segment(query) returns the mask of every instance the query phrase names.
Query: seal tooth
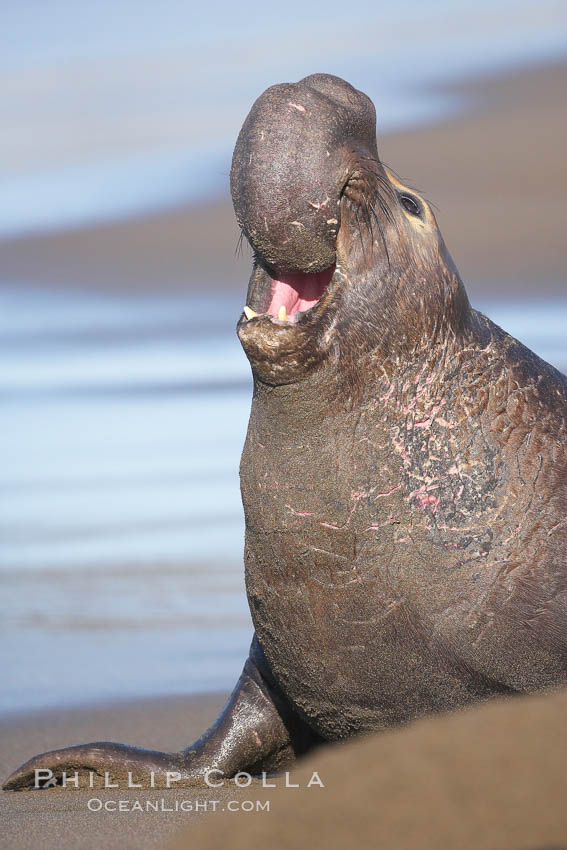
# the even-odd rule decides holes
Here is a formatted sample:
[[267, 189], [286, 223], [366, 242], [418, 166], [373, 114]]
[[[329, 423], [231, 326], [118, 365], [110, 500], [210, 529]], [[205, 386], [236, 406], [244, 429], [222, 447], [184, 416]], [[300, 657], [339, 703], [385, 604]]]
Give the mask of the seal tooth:
[[278, 320], [283, 321], [288, 321], [288, 317], [285, 305], [282, 305], [279, 309], [278, 316]]
[[248, 321], [249, 320], [250, 320], [258, 315], [255, 311], [248, 306], [246, 305], [243, 310], [244, 313]]

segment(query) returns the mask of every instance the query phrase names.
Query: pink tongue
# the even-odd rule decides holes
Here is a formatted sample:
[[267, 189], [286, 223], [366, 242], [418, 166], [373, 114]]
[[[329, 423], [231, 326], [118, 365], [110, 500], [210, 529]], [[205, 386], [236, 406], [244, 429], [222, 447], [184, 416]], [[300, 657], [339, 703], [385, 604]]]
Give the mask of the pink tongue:
[[334, 265], [332, 267], [322, 272], [313, 274], [299, 273], [291, 273], [283, 275], [281, 279], [274, 279], [272, 293], [272, 298], [267, 312], [274, 316], [278, 315], [280, 308], [284, 306], [289, 317], [296, 313], [308, 310], [319, 300], [329, 283], [334, 272]]

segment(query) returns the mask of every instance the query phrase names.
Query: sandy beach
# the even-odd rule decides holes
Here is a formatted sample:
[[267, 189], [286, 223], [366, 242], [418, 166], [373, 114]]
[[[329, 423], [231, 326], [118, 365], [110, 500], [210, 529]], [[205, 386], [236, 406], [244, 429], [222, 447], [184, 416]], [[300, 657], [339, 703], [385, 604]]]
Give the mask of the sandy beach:
[[[564, 728], [567, 692], [495, 701], [452, 715], [421, 720], [401, 730], [319, 750], [297, 765], [285, 788], [285, 777], [274, 780], [277, 788], [264, 789], [258, 781], [242, 789], [229, 782], [224, 788], [189, 788], [164, 791], [138, 790], [81, 791], [57, 789], [33, 793], [5, 793], [0, 796], [2, 827], [0, 845], [7, 850], [25, 850], [58, 845], [81, 848], [131, 848], [179, 850], [264, 847], [279, 850], [360, 847], [481, 850], [561, 850], [567, 846], [567, 819], [564, 770], [567, 744]], [[165, 699], [43, 714], [0, 723], [3, 776], [33, 752], [86, 739], [111, 739], [163, 749], [178, 749], [199, 734], [213, 719], [225, 699], [221, 695]], [[137, 800], [144, 808], [147, 802], [161, 809], [138, 812], [132, 809]], [[174, 811], [182, 803], [195, 805], [199, 801], [199, 811]], [[315, 770], [324, 787], [317, 780], [310, 786]], [[113, 810], [93, 811], [102, 805]], [[124, 811], [115, 811], [120, 800]]]
[[[299, 771], [302, 780], [315, 769], [330, 780], [325, 793], [275, 794], [272, 813], [209, 817], [197, 833], [179, 840], [175, 847], [276, 848], [370, 846], [379, 834], [380, 847], [524, 848], [567, 847], [567, 821], [557, 795], [564, 801], [565, 745], [564, 722], [567, 699], [564, 694], [553, 701], [533, 701], [525, 712], [500, 706], [446, 720], [425, 721], [408, 730], [317, 755]], [[384, 161], [436, 204], [441, 229], [473, 300], [484, 295], [566, 295], [564, 266], [567, 118], [562, 103], [567, 82], [567, 65], [558, 63], [460, 83], [453, 90], [463, 97], [467, 110], [442, 123], [384, 136], [379, 145]], [[224, 290], [237, 288], [244, 294], [251, 262], [246, 248], [237, 256], [238, 233], [228, 197], [204, 205], [63, 232], [1, 240], [2, 280], [22, 284], [100, 288], [116, 291]], [[87, 740], [111, 740], [168, 750], [184, 747], [211, 724], [226, 696], [214, 695], [106, 705], [11, 717], [0, 722], [2, 777], [36, 752]], [[0, 794], [3, 824], [0, 845], [13, 850], [46, 846], [160, 848], [189, 823], [193, 830], [194, 813], [91, 813], [86, 805], [93, 793], [55, 790], [41, 794]], [[189, 794], [184, 790], [169, 791], [166, 800], [260, 800], [262, 790], [230, 788]], [[149, 798], [149, 793], [129, 792], [120, 798]], [[117, 799], [114, 792], [96, 794], [102, 801]], [[444, 811], [444, 833], [435, 814]], [[432, 787], [431, 797], [421, 798], [422, 789]], [[495, 747], [480, 745], [489, 738]]]
[[[435, 204], [440, 228], [472, 298], [489, 294], [565, 294], [563, 250], [567, 221], [564, 199], [567, 187], [564, 153], [567, 143], [567, 116], [559, 107], [567, 84], [567, 63], [555, 63], [471, 80], [451, 87], [445, 86], [461, 103], [464, 110], [445, 122], [381, 137], [379, 107], [377, 103], [379, 152], [384, 161]], [[239, 235], [229, 198], [228, 175], [226, 197], [194, 208], [179, 209], [128, 220], [57, 233], [0, 240], [2, 263], [0, 281], [143, 291], [194, 290], [220, 291], [237, 288], [244, 295], [250, 271], [250, 255], [246, 246], [238, 253]]]
[[[88, 848], [158, 848], [196, 816], [182, 811], [160, 811], [147, 814], [89, 810], [88, 801], [94, 798], [104, 801], [127, 800], [166, 800], [166, 807], [174, 808], [176, 800], [222, 800], [237, 799], [239, 795], [234, 789], [202, 789], [193, 790], [145, 791], [121, 790], [118, 798], [116, 791], [65, 791], [58, 789], [34, 793], [0, 793], [0, 846], [9, 850], [26, 850], [39, 847], [62, 846]], [[87, 740], [113, 740], [164, 750], [181, 749], [201, 734], [216, 717], [226, 698], [223, 694], [144, 701], [30, 714], [20, 719], [13, 718], [0, 721], [0, 768], [3, 778], [33, 753]], [[249, 797], [244, 788], [241, 796]]]

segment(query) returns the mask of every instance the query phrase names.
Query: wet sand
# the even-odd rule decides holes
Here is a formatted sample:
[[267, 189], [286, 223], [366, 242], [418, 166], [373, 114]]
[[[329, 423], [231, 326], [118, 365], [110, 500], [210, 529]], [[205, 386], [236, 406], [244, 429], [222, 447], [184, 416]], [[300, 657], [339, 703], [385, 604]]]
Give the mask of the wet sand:
[[[567, 113], [561, 108], [567, 83], [567, 63], [553, 63], [540, 68], [529, 68], [443, 87], [457, 99], [464, 111], [442, 123], [379, 137], [379, 150], [384, 161], [436, 204], [442, 233], [473, 299], [488, 294], [564, 294], [566, 290], [563, 252], [567, 224], [565, 151], [567, 147]], [[0, 241], [0, 281], [131, 290], [208, 290], [237, 289], [244, 294], [250, 270], [250, 256], [247, 247], [236, 257], [239, 236], [226, 187], [227, 197], [198, 207], [156, 213], [140, 218], [64, 232]]]

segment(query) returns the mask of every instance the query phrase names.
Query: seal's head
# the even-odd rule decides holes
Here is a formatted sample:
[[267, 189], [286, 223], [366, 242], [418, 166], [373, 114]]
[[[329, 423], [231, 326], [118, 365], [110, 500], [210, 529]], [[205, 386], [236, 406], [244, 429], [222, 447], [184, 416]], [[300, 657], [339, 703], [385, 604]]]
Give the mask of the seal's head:
[[428, 204], [419, 194], [401, 184], [380, 162], [377, 150], [375, 109], [369, 98], [341, 79], [327, 74], [313, 74], [297, 83], [272, 86], [255, 102], [239, 134], [231, 168], [231, 189], [237, 220], [255, 255], [245, 311], [237, 329], [257, 379], [272, 385], [296, 382], [326, 364], [357, 359], [364, 352], [380, 350], [384, 355], [405, 355], [430, 344], [441, 328], [455, 330], [464, 323], [469, 303]]

